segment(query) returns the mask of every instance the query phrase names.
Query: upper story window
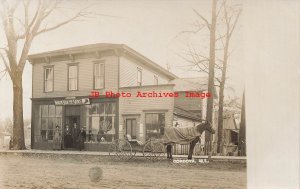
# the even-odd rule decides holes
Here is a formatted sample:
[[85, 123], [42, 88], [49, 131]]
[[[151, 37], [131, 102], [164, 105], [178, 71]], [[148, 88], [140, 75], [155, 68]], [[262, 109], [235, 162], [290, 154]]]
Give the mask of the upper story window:
[[105, 74], [105, 70], [104, 63], [95, 63], [94, 70], [94, 89], [100, 89], [104, 88]]
[[51, 67], [45, 67], [44, 70], [44, 91], [47, 92], [51, 92], [53, 91], [54, 81], [54, 68], [53, 66]]
[[78, 90], [78, 65], [69, 65], [68, 70], [68, 90]]
[[142, 86], [142, 69], [138, 68], [137, 69], [137, 86]]
[[158, 76], [154, 75], [154, 85], [158, 85]]

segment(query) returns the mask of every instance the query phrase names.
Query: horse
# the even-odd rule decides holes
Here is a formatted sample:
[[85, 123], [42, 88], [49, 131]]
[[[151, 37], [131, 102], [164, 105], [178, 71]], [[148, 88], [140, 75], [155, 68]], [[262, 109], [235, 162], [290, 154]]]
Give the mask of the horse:
[[[204, 122], [194, 127], [192, 127], [180, 128], [181, 130], [182, 131], [178, 130], [179, 128], [169, 128], [171, 133], [168, 137], [167, 135], [168, 131], [167, 127], [163, 137], [165, 141], [165, 145], [167, 145], [167, 157], [168, 159], [172, 159], [172, 144], [180, 143], [183, 144], [190, 144], [188, 159], [192, 159], [192, 154], [193, 154], [196, 143], [200, 141], [200, 138], [201, 134], [206, 130], [212, 134], [216, 133], [212, 127], [211, 123], [207, 121]], [[180, 135], [181, 138], [177, 139], [174, 139], [174, 133]], [[186, 133], [179, 133], [183, 131], [184, 131], [187, 130]]]

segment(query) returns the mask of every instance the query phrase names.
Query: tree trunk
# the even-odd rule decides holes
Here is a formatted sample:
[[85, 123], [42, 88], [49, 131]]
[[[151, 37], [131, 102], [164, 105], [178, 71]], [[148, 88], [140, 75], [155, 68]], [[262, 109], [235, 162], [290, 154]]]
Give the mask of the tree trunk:
[[[215, 73], [214, 75], [215, 59], [215, 45], [216, 41], [215, 37], [216, 29], [216, 4], [217, 4], [216, 0], [213, 0], [212, 3], [212, 21], [210, 27], [210, 47], [209, 66], [209, 72], [208, 87], [208, 91], [211, 95], [212, 96], [207, 99], [207, 105], [206, 120], [210, 122], [211, 124], [213, 121], [213, 113], [214, 87], [214, 81]], [[205, 134], [205, 140], [206, 142], [210, 142], [211, 140], [211, 135], [210, 133], [206, 131]]]
[[219, 95], [219, 101], [218, 120], [218, 132], [217, 149], [217, 153], [222, 153], [221, 145], [223, 141], [223, 115], [224, 97], [224, 93], [226, 78], [227, 69], [228, 57], [228, 52], [230, 37], [228, 32], [227, 32], [225, 45], [224, 50], [223, 62], [222, 75], [220, 84]]
[[239, 153], [241, 156], [245, 156], [246, 154], [246, 126], [245, 109], [245, 92], [244, 90], [243, 95], [242, 106], [241, 119], [239, 135], [239, 140], [238, 147]]
[[20, 74], [15, 74], [14, 78], [12, 79], [13, 83], [13, 128], [12, 149], [17, 150], [21, 150], [25, 149], [24, 132], [23, 112], [23, 97], [22, 78], [22, 74], [18, 73]]
[[223, 149], [222, 151], [221, 146], [223, 139], [223, 109], [224, 93], [224, 84], [223, 87], [221, 83], [220, 87], [219, 96], [219, 102], [218, 119], [218, 130], [217, 147], [217, 153], [222, 153]]

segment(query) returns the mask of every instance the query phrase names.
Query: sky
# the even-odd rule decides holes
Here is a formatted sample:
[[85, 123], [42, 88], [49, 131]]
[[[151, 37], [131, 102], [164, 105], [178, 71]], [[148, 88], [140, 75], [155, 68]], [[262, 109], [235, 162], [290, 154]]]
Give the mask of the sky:
[[[198, 1], [194, 0], [182, 1], [132, 1], [126, 0], [124, 1], [63, 1], [59, 9], [56, 10], [49, 19], [45, 20], [45, 24], [50, 26], [72, 16], [83, 7], [87, 7], [87, 11], [92, 12], [92, 18], [83, 18], [83, 20], [72, 22], [56, 30], [40, 35], [34, 40], [30, 50], [30, 54], [63, 48], [96, 43], [118, 43], [125, 44], [134, 49], [155, 62], [165, 68], [169, 67], [171, 72], [180, 77], [198, 77], [207, 75], [194, 71], [190, 71], [189, 64], [182, 57], [187, 50], [189, 44], [196, 47], [200, 52], [207, 56], [209, 46], [208, 39], [208, 30], [203, 29], [202, 31], [196, 34], [179, 34], [183, 31], [190, 30], [195, 30], [194, 22], [200, 19], [192, 10], [195, 9], [210, 21], [211, 4], [210, 1]], [[240, 97], [244, 86], [243, 75], [243, 64], [241, 60], [243, 52], [242, 43], [242, 23], [239, 23], [234, 35], [231, 46], [233, 51], [229, 61], [228, 82], [228, 87], [234, 88], [236, 91], [228, 90], [228, 95]], [[11, 82], [8, 75], [0, 81], [0, 118], [4, 118], [12, 115], [12, 89]], [[24, 104], [24, 117], [28, 119], [31, 115], [31, 65], [27, 62], [23, 76]], [[3, 31], [0, 31], [0, 45], [5, 45]], [[17, 8], [17, 15], [22, 17], [22, 10]]]

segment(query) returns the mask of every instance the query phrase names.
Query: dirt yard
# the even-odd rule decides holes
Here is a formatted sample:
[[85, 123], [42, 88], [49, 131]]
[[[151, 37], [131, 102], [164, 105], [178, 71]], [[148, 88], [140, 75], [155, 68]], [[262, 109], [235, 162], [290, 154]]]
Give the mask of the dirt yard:
[[[83, 158], [80, 160], [71, 158], [21, 157], [13, 155], [0, 156], [0, 188], [7, 189], [13, 188], [48, 189], [78, 189], [101, 188], [122, 188], [126, 189], [145, 188], [181, 189], [190, 188], [211, 189], [246, 188], [246, 165], [239, 163], [231, 163], [211, 162], [208, 164], [177, 164], [166, 161], [155, 163], [144, 160], [130, 161], [132, 162], [104, 161], [100, 160], [96, 162], [87, 161]], [[103, 171], [103, 179], [96, 183], [91, 182], [89, 178], [89, 170], [93, 167], [100, 167]]]

